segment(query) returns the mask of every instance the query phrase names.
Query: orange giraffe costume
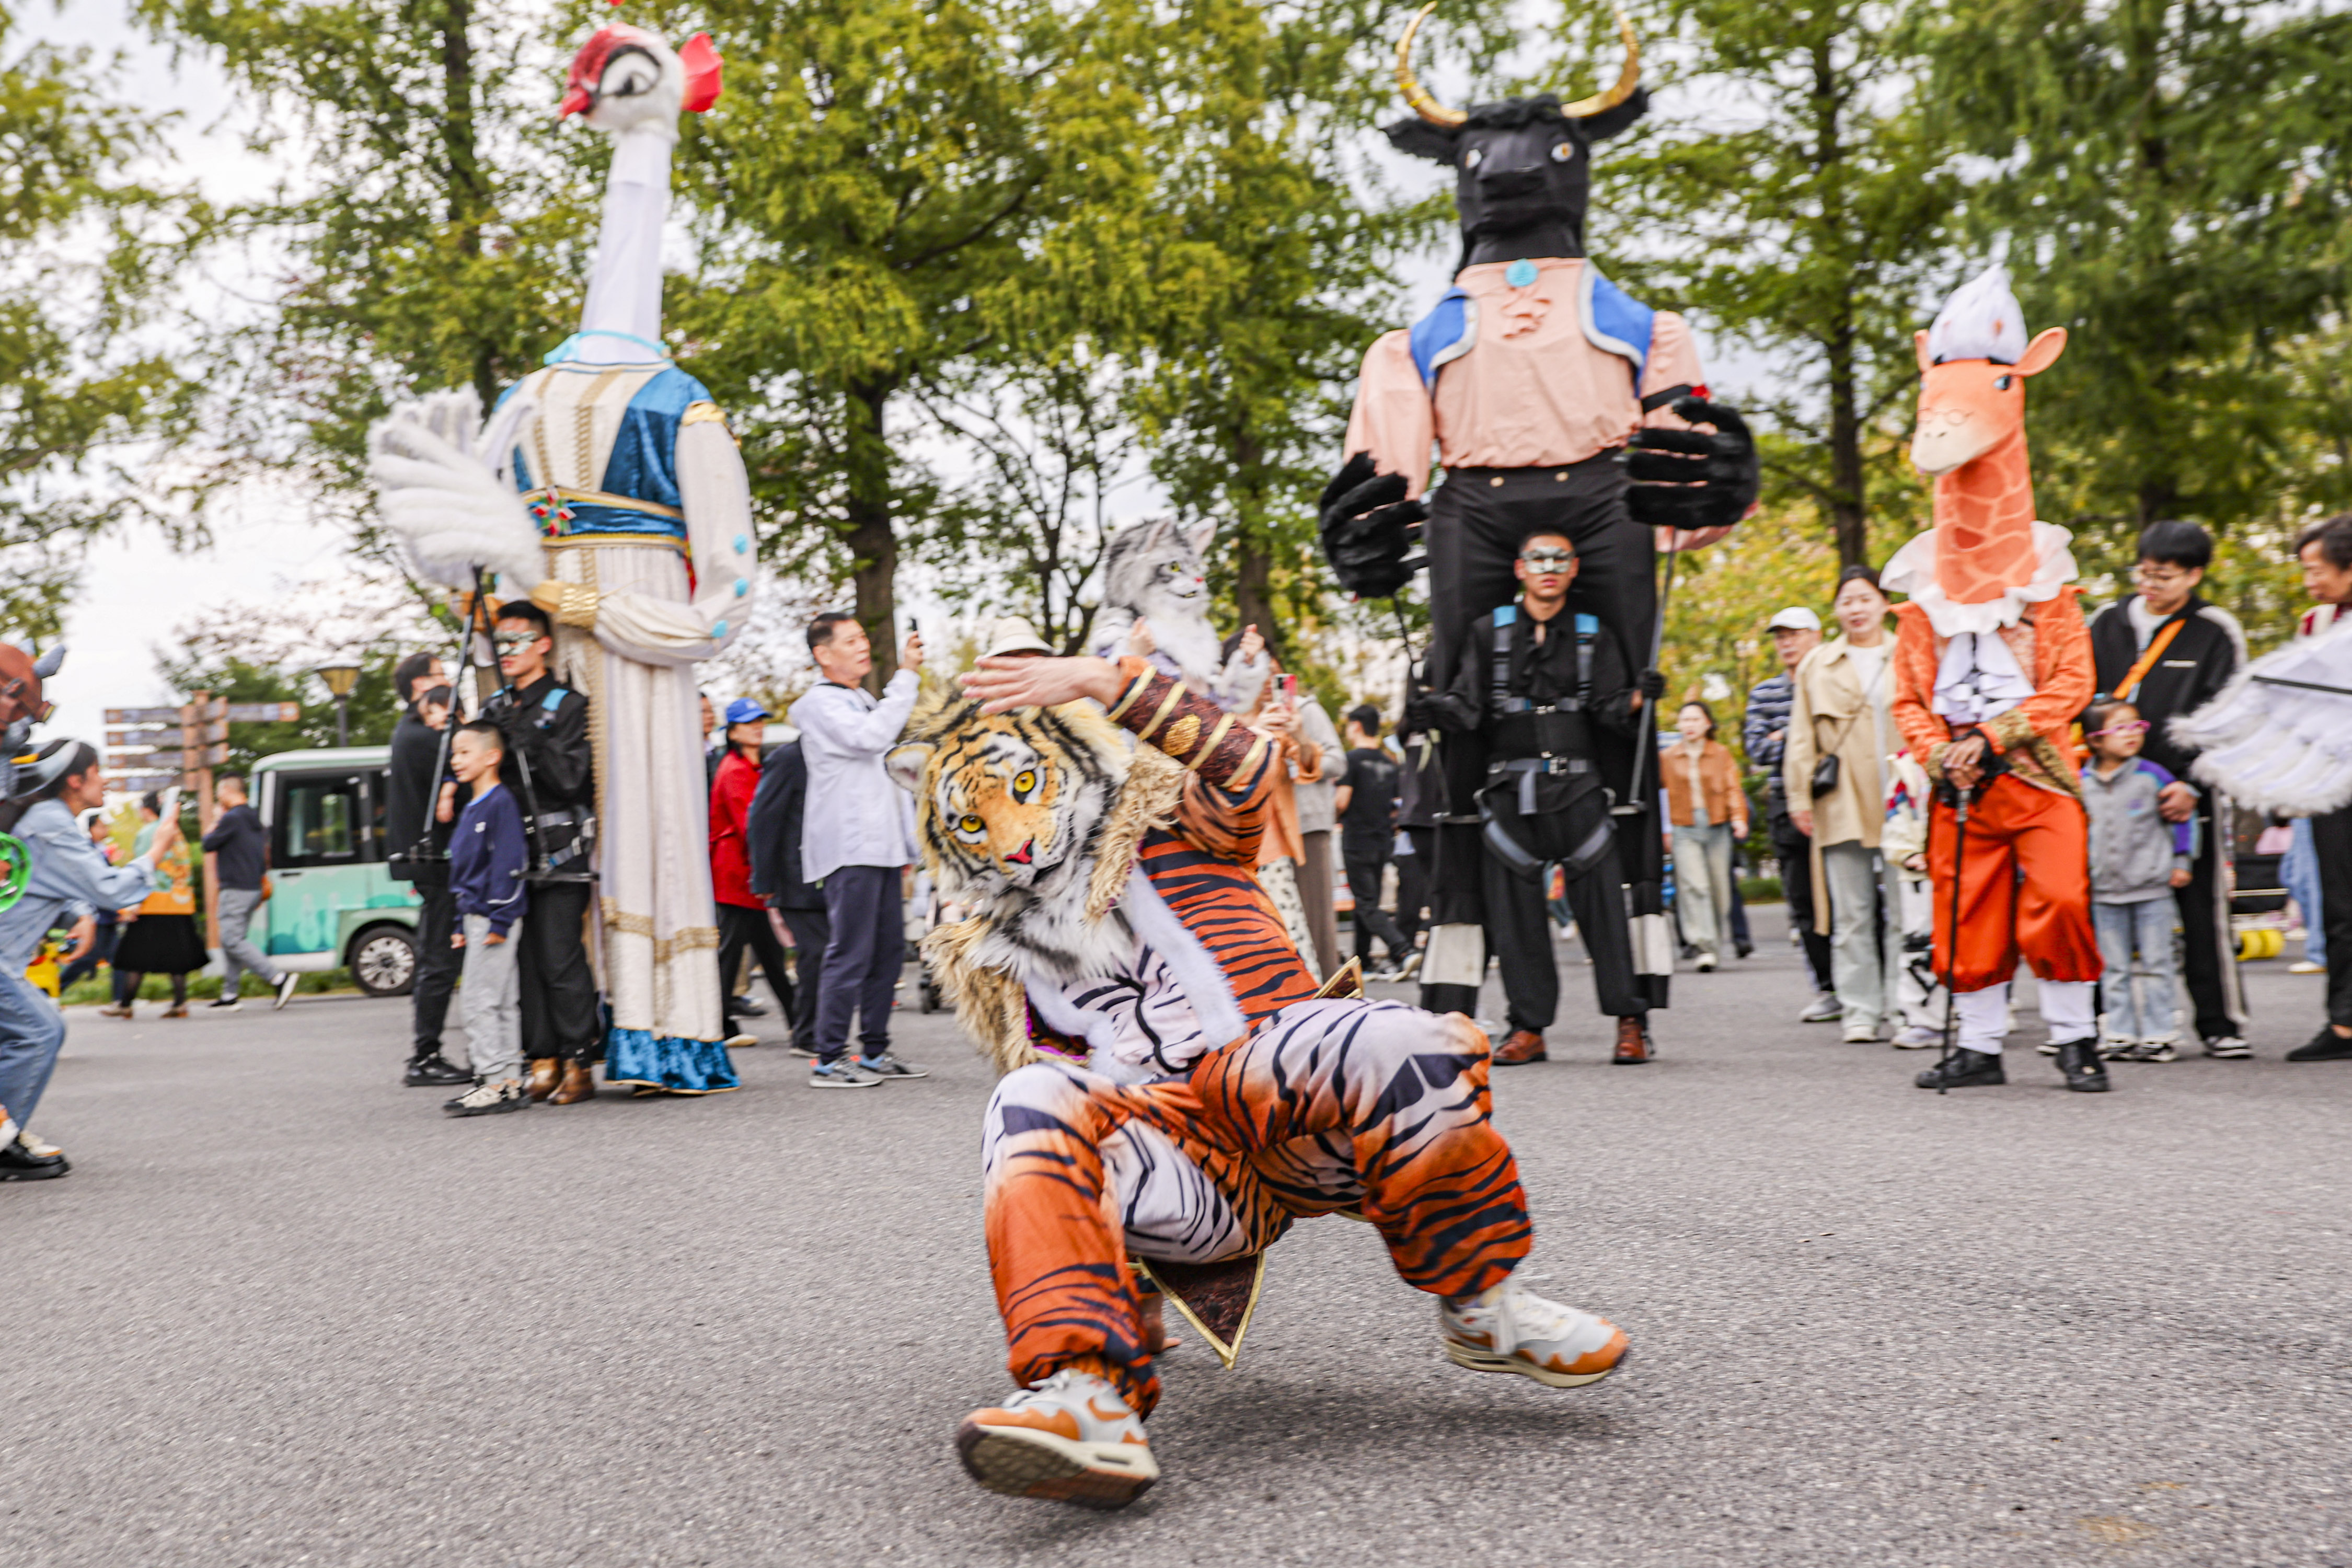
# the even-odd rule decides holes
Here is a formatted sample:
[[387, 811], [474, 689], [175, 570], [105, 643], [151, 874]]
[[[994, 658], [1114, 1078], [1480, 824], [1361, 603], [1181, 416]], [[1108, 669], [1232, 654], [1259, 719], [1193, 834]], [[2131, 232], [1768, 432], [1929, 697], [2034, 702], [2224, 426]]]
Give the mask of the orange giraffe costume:
[[2028, 339], [2004, 269], [1995, 266], [1957, 291], [1916, 343], [1923, 380], [1912, 460], [1935, 479], [1933, 527], [1900, 549], [1881, 573], [1885, 588], [1910, 596], [1899, 608], [1893, 717], [1933, 780], [1947, 785], [1947, 763], [1978, 755], [1990, 778], [1978, 787], [1964, 826], [1941, 789], [1929, 816], [1928, 865], [1934, 887], [1937, 969], [1951, 978], [1959, 1047], [1917, 1079], [1926, 1089], [2000, 1083], [2007, 985], [2022, 952], [2040, 982], [2039, 1005], [2070, 1089], [2100, 1091], [2108, 1086], [2096, 1052], [2095, 984], [2103, 970], [2089, 910], [2088, 829], [2065, 731], [2094, 694], [2094, 668], [2066, 530], [2035, 519], [2023, 418], [2026, 379], [2054, 364], [2066, 346], [2063, 328]]

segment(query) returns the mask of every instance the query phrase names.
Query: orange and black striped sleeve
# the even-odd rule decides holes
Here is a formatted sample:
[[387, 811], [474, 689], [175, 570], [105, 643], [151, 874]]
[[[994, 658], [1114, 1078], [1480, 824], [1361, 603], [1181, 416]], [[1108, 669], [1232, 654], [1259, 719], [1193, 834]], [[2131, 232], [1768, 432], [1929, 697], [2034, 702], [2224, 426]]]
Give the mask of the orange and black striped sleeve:
[[1264, 738], [1213, 703], [1189, 692], [1181, 681], [1160, 672], [1146, 659], [1130, 655], [1118, 661], [1123, 685], [1108, 712], [1111, 720], [1180, 763], [1211, 786], [1248, 794], [1264, 772], [1269, 749]]

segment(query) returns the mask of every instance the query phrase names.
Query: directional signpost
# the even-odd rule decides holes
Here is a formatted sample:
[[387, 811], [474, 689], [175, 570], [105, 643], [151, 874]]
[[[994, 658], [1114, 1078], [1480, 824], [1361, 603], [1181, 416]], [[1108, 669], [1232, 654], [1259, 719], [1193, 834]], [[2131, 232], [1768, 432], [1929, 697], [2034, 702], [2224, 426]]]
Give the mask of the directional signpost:
[[[301, 717], [296, 702], [234, 702], [199, 691], [183, 706], [113, 709], [105, 710], [108, 788], [134, 795], [157, 792], [175, 785], [194, 790], [201, 831], [209, 831], [215, 819], [213, 769], [227, 761], [227, 727], [232, 722], [289, 722]], [[204, 866], [208, 947], [218, 948], [216, 871], [209, 856]]]

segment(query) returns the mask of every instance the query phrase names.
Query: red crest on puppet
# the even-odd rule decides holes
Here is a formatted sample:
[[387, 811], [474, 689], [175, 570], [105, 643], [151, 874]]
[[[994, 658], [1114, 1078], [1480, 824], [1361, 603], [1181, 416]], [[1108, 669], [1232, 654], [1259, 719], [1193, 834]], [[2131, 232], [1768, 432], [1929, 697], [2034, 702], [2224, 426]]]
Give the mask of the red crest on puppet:
[[[601, 79], [616, 49], [661, 43], [655, 36], [629, 25], [614, 23], [598, 29], [574, 56], [568, 70], [566, 93], [559, 108], [559, 118], [586, 111], [594, 106]], [[677, 53], [685, 72], [682, 108], [690, 112], [706, 112], [720, 95], [723, 59], [708, 33], [698, 33]]]

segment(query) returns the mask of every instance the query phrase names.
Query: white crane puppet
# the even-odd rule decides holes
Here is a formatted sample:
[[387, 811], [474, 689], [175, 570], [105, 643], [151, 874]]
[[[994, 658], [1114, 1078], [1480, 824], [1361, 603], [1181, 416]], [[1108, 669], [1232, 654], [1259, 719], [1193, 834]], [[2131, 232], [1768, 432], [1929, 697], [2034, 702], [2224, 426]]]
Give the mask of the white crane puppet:
[[486, 422], [471, 391], [440, 392], [397, 407], [370, 432], [371, 463], [386, 526], [405, 542], [421, 575], [457, 586], [470, 585], [477, 566], [496, 572], [502, 595], [530, 597], [557, 623], [556, 677], [590, 699], [595, 768], [599, 930], [613, 1026], [606, 1042], [609, 1080], [689, 1094], [736, 1086], [723, 1045], [705, 827], [706, 789], [693, 665], [724, 649], [748, 620], [756, 555], [748, 483], [737, 445], [706, 388], [671, 363], [659, 340], [662, 241], [678, 114], [707, 110], [719, 94], [720, 58], [705, 35], [676, 51], [644, 29], [617, 24], [600, 28], [573, 58], [562, 110], [615, 138], [595, 255], [580, 330], [504, 396]]

